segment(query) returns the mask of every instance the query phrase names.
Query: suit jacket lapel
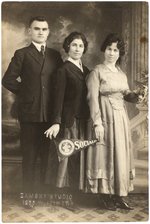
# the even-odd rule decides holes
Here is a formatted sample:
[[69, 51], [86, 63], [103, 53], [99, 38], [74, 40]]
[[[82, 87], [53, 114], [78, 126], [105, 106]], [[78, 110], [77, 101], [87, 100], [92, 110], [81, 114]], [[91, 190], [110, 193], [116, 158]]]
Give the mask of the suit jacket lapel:
[[45, 73], [52, 71], [55, 71], [56, 67], [55, 69], [56, 64], [55, 63], [55, 59], [51, 50], [52, 49], [50, 49], [46, 47], [45, 54], [45, 56], [42, 68], [42, 72]]
[[29, 46], [29, 53], [35, 60], [35, 61], [41, 65], [43, 64], [43, 58], [41, 54], [40, 56], [40, 54], [34, 45], [35, 44], [30, 43], [32, 44]]
[[77, 77], [81, 80], [85, 79], [84, 78], [83, 73], [80, 68], [79, 68], [73, 63], [69, 61], [66, 61], [66, 63], [71, 63], [71, 64], [74, 68], [76, 72], [75, 74], [76, 76]]
[[83, 68], [83, 75], [85, 79], [87, 75], [88, 75], [89, 71], [87, 67], [85, 66], [83, 65], [85, 64], [82, 64]]

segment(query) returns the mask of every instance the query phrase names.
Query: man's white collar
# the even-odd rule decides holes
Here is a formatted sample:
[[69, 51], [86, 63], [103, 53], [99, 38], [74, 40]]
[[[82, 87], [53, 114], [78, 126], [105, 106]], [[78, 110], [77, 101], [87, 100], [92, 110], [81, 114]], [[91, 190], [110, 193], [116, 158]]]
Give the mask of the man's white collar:
[[44, 46], [44, 50], [46, 46], [46, 43], [44, 43], [40, 44], [33, 41], [32, 42], [39, 52], [41, 51], [41, 46]]

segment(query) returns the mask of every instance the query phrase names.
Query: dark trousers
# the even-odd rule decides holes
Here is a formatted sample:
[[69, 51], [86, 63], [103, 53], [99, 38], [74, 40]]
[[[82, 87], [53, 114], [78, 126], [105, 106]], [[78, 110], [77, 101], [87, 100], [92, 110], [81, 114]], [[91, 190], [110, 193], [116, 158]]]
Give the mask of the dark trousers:
[[22, 167], [23, 171], [23, 191], [26, 192], [35, 192], [38, 190], [34, 188], [35, 182], [35, 171], [37, 158], [40, 157], [40, 182], [41, 186], [44, 183], [47, 166], [49, 151], [50, 146], [50, 142], [49, 138], [46, 138], [44, 133], [50, 126], [50, 124], [46, 122], [21, 122], [20, 124], [21, 132], [20, 139], [21, 147], [23, 155]]

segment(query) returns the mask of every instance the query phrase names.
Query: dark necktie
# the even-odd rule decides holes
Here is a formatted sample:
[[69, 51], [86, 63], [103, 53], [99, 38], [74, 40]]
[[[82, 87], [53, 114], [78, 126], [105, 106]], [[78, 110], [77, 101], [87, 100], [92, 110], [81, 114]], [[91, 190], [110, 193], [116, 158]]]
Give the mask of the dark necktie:
[[43, 57], [45, 53], [44, 46], [44, 45], [41, 45], [41, 53]]

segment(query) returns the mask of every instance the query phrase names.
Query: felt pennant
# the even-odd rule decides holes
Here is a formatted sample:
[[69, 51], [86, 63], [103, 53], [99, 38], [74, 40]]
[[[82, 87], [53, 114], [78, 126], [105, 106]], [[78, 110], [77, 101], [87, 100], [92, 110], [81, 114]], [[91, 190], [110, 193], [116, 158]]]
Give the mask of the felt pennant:
[[60, 161], [68, 157], [69, 157], [77, 152], [81, 151], [81, 150], [85, 149], [89, 146], [94, 144], [99, 141], [97, 139], [91, 140], [87, 140], [71, 139], [61, 139], [56, 138], [55, 140], [54, 138], [54, 142], [56, 146], [57, 150], [58, 157], [59, 161]]

